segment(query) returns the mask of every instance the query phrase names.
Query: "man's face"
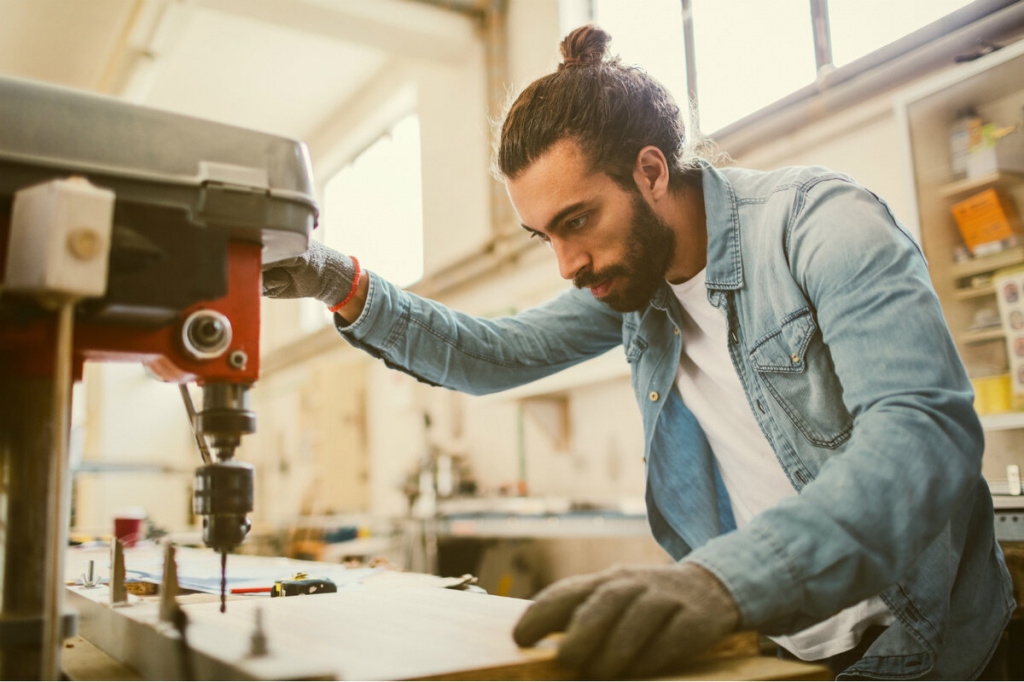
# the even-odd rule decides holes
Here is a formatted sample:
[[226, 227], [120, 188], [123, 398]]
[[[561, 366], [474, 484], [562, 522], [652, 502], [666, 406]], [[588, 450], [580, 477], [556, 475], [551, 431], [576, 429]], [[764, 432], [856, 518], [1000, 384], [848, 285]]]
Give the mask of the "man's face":
[[588, 288], [594, 296], [619, 312], [635, 311], [644, 307], [663, 280], [674, 255], [675, 235], [638, 191], [627, 192], [604, 173], [590, 173], [586, 159], [575, 143], [565, 140], [557, 143], [514, 180], [507, 181], [508, 193], [526, 230], [549, 244], [555, 253], [561, 276], [572, 281], [579, 288]]

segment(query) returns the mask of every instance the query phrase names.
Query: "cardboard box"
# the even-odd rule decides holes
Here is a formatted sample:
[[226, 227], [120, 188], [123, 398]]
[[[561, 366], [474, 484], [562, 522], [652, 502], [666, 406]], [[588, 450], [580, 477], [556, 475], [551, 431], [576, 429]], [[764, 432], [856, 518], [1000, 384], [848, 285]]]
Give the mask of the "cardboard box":
[[974, 255], [980, 246], [1009, 239], [1017, 232], [1017, 221], [1012, 204], [1002, 198], [995, 189], [989, 188], [951, 206], [953, 214], [965, 243]]

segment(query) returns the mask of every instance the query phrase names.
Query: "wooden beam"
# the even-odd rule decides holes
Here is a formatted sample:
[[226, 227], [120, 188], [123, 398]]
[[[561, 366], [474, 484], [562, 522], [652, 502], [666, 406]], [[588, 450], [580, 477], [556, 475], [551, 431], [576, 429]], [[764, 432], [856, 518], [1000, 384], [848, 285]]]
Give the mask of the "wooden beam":
[[192, 6], [261, 21], [380, 50], [397, 56], [456, 64], [465, 59], [466, 51], [479, 40], [475, 36], [475, 22], [466, 16], [408, 0], [329, 0], [196, 0]]

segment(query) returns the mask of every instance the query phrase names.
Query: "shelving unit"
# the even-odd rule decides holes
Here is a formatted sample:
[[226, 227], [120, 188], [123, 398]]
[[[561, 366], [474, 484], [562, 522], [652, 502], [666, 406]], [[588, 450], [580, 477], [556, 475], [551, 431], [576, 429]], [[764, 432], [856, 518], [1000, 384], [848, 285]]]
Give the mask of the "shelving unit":
[[[962, 108], [972, 106], [984, 120], [1003, 125], [1024, 125], [1024, 39], [974, 61], [954, 67], [903, 92], [894, 102], [896, 119], [900, 122], [904, 146], [903, 151], [913, 202], [909, 226], [921, 243], [943, 311], [968, 371], [979, 376], [998, 374], [1009, 368], [1008, 335], [1004, 327], [971, 331], [979, 311], [998, 306], [996, 290], [988, 276], [1000, 270], [1024, 264], [1024, 246], [1013, 247], [994, 254], [954, 263], [954, 254], [963, 243], [951, 209], [954, 203], [992, 187], [1019, 208], [1024, 208], [1024, 174], [1001, 172], [960, 180], [952, 176], [949, 143], [949, 131]], [[980, 415], [987, 434], [983, 470], [990, 481], [1004, 478], [1007, 464], [1020, 463], [1024, 446], [1024, 411]]]
[[969, 332], [963, 333], [958, 337], [963, 344], [974, 344], [997, 340], [1002, 341], [1006, 339], [1006, 333], [1001, 327], [996, 329], [987, 329], [979, 331]]
[[962, 301], [987, 296], [991, 296], [995, 294], [995, 290], [993, 286], [989, 285], [983, 286], [957, 288], [953, 295], [956, 300]]
[[940, 196], [947, 199], [958, 199], [990, 187], [1007, 187], [1024, 182], [1024, 176], [1018, 173], [1000, 172], [995, 172], [976, 178], [968, 178], [951, 183], [942, 187], [939, 191]]
[[[976, 257], [962, 263], [952, 263], [949, 267], [948, 276], [954, 280], [958, 280], [976, 275], [990, 273], [1000, 269], [1010, 267], [1024, 263], [1024, 247], [1014, 247], [989, 256]], [[956, 224], [950, 224], [951, 229], [956, 232]], [[950, 259], [950, 254], [946, 254], [945, 258]], [[936, 264], [932, 264], [933, 272]]]
[[1007, 413], [984, 415], [980, 417], [983, 428], [987, 431], [998, 431], [1024, 429], [1024, 412], [1009, 412]]

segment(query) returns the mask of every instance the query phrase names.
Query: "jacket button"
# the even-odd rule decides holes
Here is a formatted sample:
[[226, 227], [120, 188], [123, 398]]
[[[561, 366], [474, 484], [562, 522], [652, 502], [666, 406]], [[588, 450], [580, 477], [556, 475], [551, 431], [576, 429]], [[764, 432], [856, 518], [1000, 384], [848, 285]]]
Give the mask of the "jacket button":
[[797, 363], [801, 360], [800, 359], [798, 355], [794, 353], [794, 354], [790, 355], [793, 363]]
[[730, 334], [730, 338], [733, 344], [734, 344], [738, 343], [738, 337], [735, 332], [736, 331], [731, 331]]
[[763, 405], [760, 399], [759, 398], [756, 402], [758, 408], [761, 413], [765, 412]]
[[654, 391], [652, 391], [649, 395], [650, 400], [653, 401], [657, 401], [660, 397], [658, 392]]
[[674, 327], [674, 335], [678, 335], [677, 336], [680, 334], [680, 331], [677, 326], [675, 329]]

